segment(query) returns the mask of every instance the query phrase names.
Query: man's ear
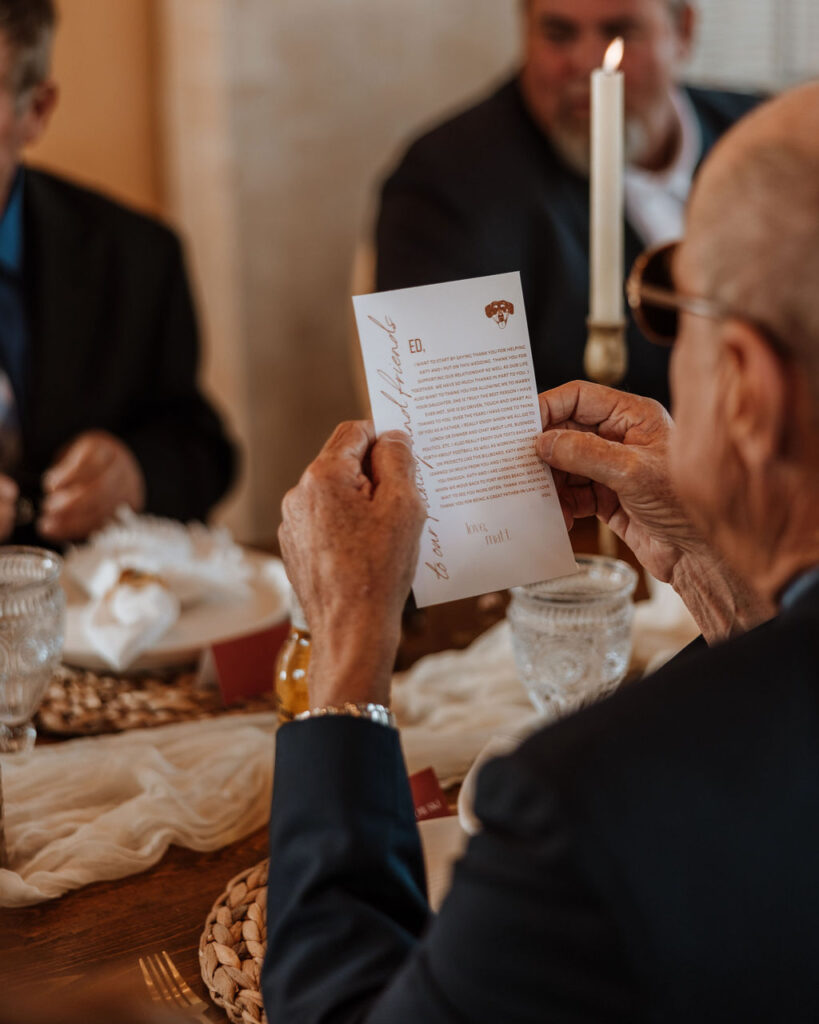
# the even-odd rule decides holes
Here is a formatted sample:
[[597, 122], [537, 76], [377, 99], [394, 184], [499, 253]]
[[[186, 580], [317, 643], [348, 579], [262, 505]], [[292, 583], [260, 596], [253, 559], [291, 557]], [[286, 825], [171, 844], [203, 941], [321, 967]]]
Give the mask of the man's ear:
[[47, 80], [34, 87], [26, 109], [22, 115], [21, 145], [26, 146], [34, 144], [41, 138], [47, 128], [59, 98], [59, 88], [53, 80]]
[[768, 342], [753, 326], [741, 321], [727, 320], [721, 325], [720, 340], [721, 347], [718, 372], [727, 436], [747, 468], [761, 468], [780, 455], [786, 442], [787, 410], [790, 389], [787, 368]]
[[676, 17], [676, 27], [678, 39], [678, 60], [682, 62], [687, 61], [691, 54], [693, 48], [695, 32], [697, 27], [697, 15], [692, 3], [687, 3]]

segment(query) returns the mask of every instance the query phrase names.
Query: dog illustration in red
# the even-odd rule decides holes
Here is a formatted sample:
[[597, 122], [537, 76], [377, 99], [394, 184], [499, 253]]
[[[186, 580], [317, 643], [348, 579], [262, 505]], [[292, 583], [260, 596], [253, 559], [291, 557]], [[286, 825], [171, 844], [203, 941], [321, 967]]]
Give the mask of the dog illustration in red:
[[492, 319], [503, 329], [506, 327], [509, 317], [514, 314], [514, 304], [505, 300], [497, 300], [488, 304], [485, 308], [485, 313], [488, 318]]

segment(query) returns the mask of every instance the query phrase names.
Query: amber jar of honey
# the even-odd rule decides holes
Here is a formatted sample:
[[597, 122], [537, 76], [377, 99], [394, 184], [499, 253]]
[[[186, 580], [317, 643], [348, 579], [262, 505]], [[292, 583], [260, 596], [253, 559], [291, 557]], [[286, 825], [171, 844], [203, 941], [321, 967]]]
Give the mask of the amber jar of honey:
[[311, 636], [295, 592], [291, 590], [291, 620], [290, 631], [279, 652], [276, 664], [274, 682], [277, 714], [280, 723], [291, 721], [299, 713], [309, 709], [307, 675], [311, 652]]

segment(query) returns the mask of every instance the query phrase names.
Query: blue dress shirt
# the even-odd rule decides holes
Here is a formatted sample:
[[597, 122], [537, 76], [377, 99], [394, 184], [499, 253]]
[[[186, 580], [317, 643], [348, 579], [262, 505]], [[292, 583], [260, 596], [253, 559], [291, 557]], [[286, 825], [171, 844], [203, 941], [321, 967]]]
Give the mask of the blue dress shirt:
[[7, 203], [0, 219], [0, 365], [8, 375], [18, 408], [22, 406], [24, 399], [24, 371], [26, 344], [26, 329], [23, 290], [23, 204], [24, 172], [22, 167], [17, 171]]
[[7, 272], [20, 275], [22, 268], [22, 221], [23, 207], [22, 202], [24, 173], [22, 168], [18, 168], [0, 223], [0, 264]]
[[802, 571], [790, 581], [782, 594], [780, 603], [782, 610], [788, 610], [809, 590], [819, 582], [819, 566]]

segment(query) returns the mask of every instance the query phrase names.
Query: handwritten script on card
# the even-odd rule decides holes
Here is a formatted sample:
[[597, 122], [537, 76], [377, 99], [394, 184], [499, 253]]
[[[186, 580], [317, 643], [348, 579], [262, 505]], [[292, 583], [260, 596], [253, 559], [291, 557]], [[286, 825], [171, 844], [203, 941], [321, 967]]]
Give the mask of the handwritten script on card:
[[519, 274], [507, 274], [353, 298], [376, 430], [402, 429], [412, 437], [416, 462], [416, 481], [427, 515], [413, 588], [419, 607], [570, 573], [576, 568], [550, 473], [534, 453], [534, 439], [540, 431], [540, 419]]

